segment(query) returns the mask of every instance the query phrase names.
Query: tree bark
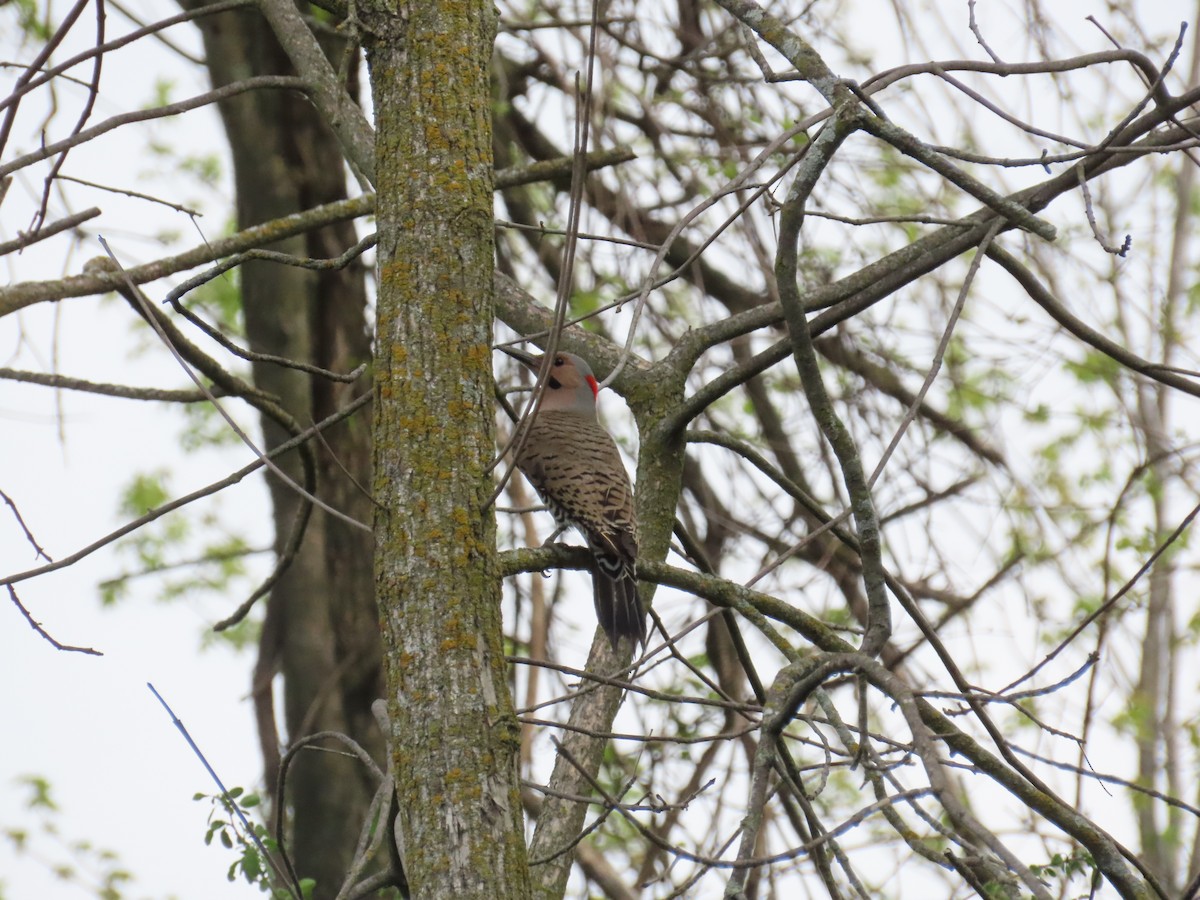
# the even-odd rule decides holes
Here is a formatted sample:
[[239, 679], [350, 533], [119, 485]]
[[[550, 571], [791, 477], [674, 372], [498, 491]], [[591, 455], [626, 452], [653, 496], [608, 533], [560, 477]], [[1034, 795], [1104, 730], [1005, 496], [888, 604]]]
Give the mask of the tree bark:
[[494, 452], [491, 350], [493, 307], [493, 188], [489, 67], [497, 18], [490, 0], [463, 3], [360, 4], [376, 114], [379, 284], [375, 380], [375, 495], [382, 505], [376, 516], [376, 584], [387, 651], [388, 694], [406, 875], [414, 898], [522, 898], [530, 895], [516, 763], [520, 736], [507, 685], [500, 619], [500, 586], [490, 468]]

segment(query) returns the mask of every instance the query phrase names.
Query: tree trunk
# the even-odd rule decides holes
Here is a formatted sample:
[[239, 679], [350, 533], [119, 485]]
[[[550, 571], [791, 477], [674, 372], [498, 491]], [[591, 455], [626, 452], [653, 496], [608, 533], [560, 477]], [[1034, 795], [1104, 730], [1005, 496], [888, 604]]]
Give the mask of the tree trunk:
[[494, 454], [491, 343], [493, 311], [493, 198], [489, 74], [496, 15], [490, 0], [465, 3], [403, 2], [395, 13], [381, 5], [359, 3], [371, 74], [376, 120], [379, 245], [375, 397], [376, 584], [387, 651], [388, 694], [406, 875], [414, 898], [522, 898], [530, 895], [516, 762], [520, 736], [506, 680], [500, 616], [500, 588], [490, 467]]
[[[256, 668], [254, 691], [268, 790], [273, 792], [280, 759], [280, 741], [275, 728], [271, 681], [282, 670], [288, 742], [322, 730], [347, 734], [378, 758], [383, 758], [383, 742], [369, 704], [382, 694], [380, 646], [372, 580], [372, 537], [317, 510], [312, 517], [298, 555], [271, 591]], [[276, 90], [244, 93], [220, 105], [233, 157], [239, 229], [346, 196], [343, 156], [336, 140], [305, 97]], [[365, 281], [359, 269], [313, 271], [255, 260], [241, 267], [241, 287], [247, 337], [250, 349], [347, 373], [370, 357]], [[289, 850], [301, 876], [316, 879], [316, 898], [335, 896], [345, 875], [374, 786], [359, 763], [337, 754], [303, 751], [289, 769], [284, 801], [291, 814]], [[289, 61], [258, 12], [233, 12], [199, 19], [214, 87], [257, 74], [293, 74]], [[360, 521], [370, 523], [372, 503], [341, 470], [339, 464], [362, 485], [370, 484], [371, 436], [364, 420], [352, 419], [323, 434], [325, 446], [315, 445], [320, 498]], [[336, 383], [272, 363], [256, 362], [253, 367], [255, 385], [275, 395], [301, 424], [320, 419], [366, 388], [365, 379], [354, 385]], [[330, 258], [356, 242], [353, 224], [345, 223], [279, 242], [271, 248], [303, 257]], [[284, 547], [302, 501], [293, 490], [269, 477], [278, 553]], [[276, 424], [264, 419], [265, 445], [270, 450], [291, 436]], [[278, 462], [297, 481], [303, 483], [299, 458], [293, 453]]]

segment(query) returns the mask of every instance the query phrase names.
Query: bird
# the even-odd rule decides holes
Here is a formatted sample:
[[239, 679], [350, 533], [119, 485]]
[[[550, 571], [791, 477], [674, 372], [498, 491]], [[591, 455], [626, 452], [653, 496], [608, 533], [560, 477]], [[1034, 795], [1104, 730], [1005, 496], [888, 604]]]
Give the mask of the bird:
[[[600, 387], [588, 363], [576, 354], [560, 351], [553, 355], [540, 405], [521, 427], [515, 440], [516, 464], [553, 514], [557, 527], [546, 544], [573, 525], [583, 534], [593, 558], [591, 569], [596, 617], [615, 652], [624, 638], [634, 645], [646, 643], [645, 615], [637, 588], [638, 529], [632, 485], [616, 444], [597, 418], [597, 395]], [[535, 372], [540, 371], [544, 358], [505, 346], [502, 350]]]

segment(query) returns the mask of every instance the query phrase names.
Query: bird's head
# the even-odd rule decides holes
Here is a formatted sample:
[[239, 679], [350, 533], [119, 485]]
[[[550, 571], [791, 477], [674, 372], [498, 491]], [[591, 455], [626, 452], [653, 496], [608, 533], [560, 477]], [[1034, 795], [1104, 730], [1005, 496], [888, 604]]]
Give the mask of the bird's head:
[[[554, 355], [545, 386], [545, 391], [540, 409], [545, 410], [559, 410], [594, 416], [596, 412], [596, 397], [600, 386], [587, 362], [575, 354], [558, 350]], [[544, 358], [514, 348], [502, 347], [504, 352], [521, 362], [536, 373], [542, 368]]]

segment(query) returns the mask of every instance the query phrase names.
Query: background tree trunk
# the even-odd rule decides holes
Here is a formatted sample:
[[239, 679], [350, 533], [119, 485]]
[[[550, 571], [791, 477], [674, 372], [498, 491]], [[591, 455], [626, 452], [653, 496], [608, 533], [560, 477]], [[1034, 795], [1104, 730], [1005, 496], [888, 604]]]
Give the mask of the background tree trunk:
[[[268, 791], [275, 790], [281, 745], [274, 720], [272, 678], [282, 672], [287, 742], [324, 730], [345, 733], [382, 760], [383, 740], [370, 712], [370, 703], [383, 693], [373, 581], [371, 536], [318, 511], [311, 517], [300, 552], [272, 590], [261, 637], [254, 692]], [[336, 139], [306, 98], [289, 91], [246, 93], [219, 105], [234, 163], [238, 229], [346, 197], [344, 158]], [[370, 342], [364, 274], [360, 267], [318, 271], [253, 260], [242, 267], [240, 279], [247, 340], [252, 350], [347, 373], [370, 358]], [[301, 876], [315, 878], [317, 898], [334, 896], [344, 878], [373, 789], [359, 763], [332, 753], [302, 752], [289, 769], [284, 801], [291, 814], [289, 850]], [[199, 19], [214, 87], [253, 75], [292, 74], [292, 67], [260, 13], [228, 12]], [[371, 522], [372, 502], [339, 467], [363, 485], [370, 485], [371, 437], [364, 419], [353, 418], [324, 434], [325, 446], [317, 445], [319, 497], [362, 522]], [[367, 385], [365, 376], [356, 384], [341, 384], [272, 363], [253, 363], [254, 384], [275, 395], [303, 425], [323, 418]], [[358, 240], [353, 224], [345, 222], [276, 243], [270, 248], [303, 257], [328, 258], [338, 255]], [[277, 553], [282, 551], [303, 501], [293, 490], [268, 476], [274, 515]], [[272, 420], [262, 419], [266, 448], [273, 448], [292, 436]], [[299, 457], [292, 453], [279, 463], [297, 482], [303, 482]]]

